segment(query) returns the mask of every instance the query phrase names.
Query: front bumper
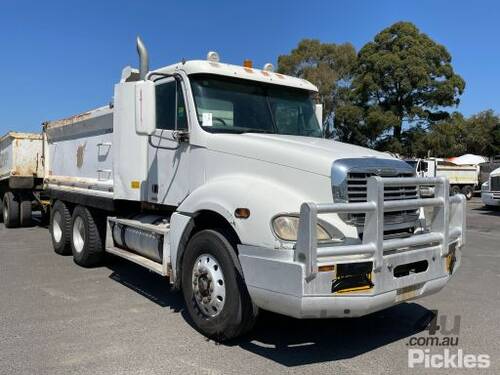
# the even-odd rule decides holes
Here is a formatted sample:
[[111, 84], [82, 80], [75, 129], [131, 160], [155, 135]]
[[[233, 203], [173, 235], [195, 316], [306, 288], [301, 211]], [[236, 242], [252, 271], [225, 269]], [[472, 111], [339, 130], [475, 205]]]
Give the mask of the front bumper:
[[500, 192], [482, 192], [481, 195], [482, 202], [486, 205], [491, 206], [500, 206]]
[[[254, 303], [261, 308], [297, 318], [357, 317], [386, 308], [406, 300], [414, 299], [437, 292], [445, 285], [460, 265], [461, 249], [465, 242], [465, 199], [461, 194], [450, 198], [448, 181], [442, 178], [424, 179], [405, 178], [385, 179], [370, 177], [368, 184], [368, 203], [328, 204], [303, 203], [301, 210], [299, 235], [295, 250], [279, 250], [243, 245], [239, 246], [239, 257], [247, 287]], [[366, 215], [362, 244], [318, 247], [316, 236], [317, 215], [325, 213], [346, 213], [363, 211]], [[434, 213], [429, 230], [406, 238], [384, 239], [383, 221], [385, 211], [434, 206]], [[338, 277], [339, 265], [369, 262], [372, 266], [370, 274], [371, 287], [363, 289], [355, 289], [340, 292], [333, 289], [333, 283]], [[383, 202], [384, 185], [424, 184], [436, 184], [436, 198]], [[409, 273], [401, 275], [395, 271], [407, 266]], [[425, 269], [408, 265], [426, 264]]]

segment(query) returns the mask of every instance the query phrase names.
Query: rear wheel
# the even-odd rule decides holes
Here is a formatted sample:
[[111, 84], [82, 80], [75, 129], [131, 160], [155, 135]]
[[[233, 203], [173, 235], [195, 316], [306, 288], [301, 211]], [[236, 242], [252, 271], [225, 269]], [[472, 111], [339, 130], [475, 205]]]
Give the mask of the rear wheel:
[[62, 255], [66, 255], [71, 254], [70, 238], [71, 228], [71, 213], [68, 206], [63, 201], [56, 201], [53, 205], [50, 212], [50, 225], [49, 227], [52, 239], [53, 247], [55, 252]]
[[460, 186], [456, 185], [452, 185], [454, 186], [451, 186], [450, 191], [450, 195], [456, 195], [461, 193], [461, 191]]
[[20, 225], [24, 227], [31, 226], [32, 222], [32, 201], [31, 197], [27, 194], [24, 196], [22, 196], [20, 204]]
[[3, 197], [2, 212], [3, 219], [4, 223], [7, 228], [14, 228], [19, 226], [20, 222], [20, 210], [18, 197], [11, 192], [6, 192]]
[[463, 187], [461, 191], [464, 196], [465, 196], [467, 200], [470, 200], [473, 196], [473, 190], [472, 186], [468, 185], [467, 185]]
[[73, 212], [71, 223], [71, 247], [75, 263], [84, 267], [89, 267], [97, 265], [102, 261], [104, 253], [103, 241], [103, 237], [98, 227], [100, 220], [99, 216], [93, 214], [88, 208], [81, 206], [77, 206]]
[[256, 313], [245, 285], [235, 250], [226, 237], [214, 230], [203, 230], [194, 235], [187, 245], [182, 264], [182, 289], [188, 311], [197, 329], [203, 334], [218, 341], [222, 341], [242, 335], [252, 327], [256, 317]]

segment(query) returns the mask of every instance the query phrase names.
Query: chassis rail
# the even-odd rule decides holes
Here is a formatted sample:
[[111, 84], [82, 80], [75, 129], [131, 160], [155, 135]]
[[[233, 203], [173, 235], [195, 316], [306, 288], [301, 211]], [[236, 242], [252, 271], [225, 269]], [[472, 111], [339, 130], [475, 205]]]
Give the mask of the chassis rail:
[[[318, 259], [335, 256], [364, 255], [373, 259], [373, 272], [379, 272], [384, 262], [384, 251], [423, 245], [439, 245], [441, 257], [448, 255], [449, 243], [457, 239], [461, 247], [465, 242], [465, 197], [461, 194], [449, 197], [449, 181], [445, 177], [427, 178], [382, 178], [374, 175], [367, 180], [367, 202], [357, 203], [336, 203], [320, 204], [307, 202], [302, 204], [300, 214], [299, 233], [294, 256], [295, 260], [305, 264], [305, 276], [306, 280], [314, 279], [318, 271]], [[354, 245], [318, 245], [316, 229], [318, 215], [328, 213], [365, 213], [365, 219], [362, 243]], [[421, 208], [422, 207], [434, 207], [434, 213], [431, 219], [429, 231], [421, 234], [415, 234], [406, 238], [384, 239], [384, 212]], [[384, 186], [435, 185], [435, 197], [403, 200], [384, 201]]]

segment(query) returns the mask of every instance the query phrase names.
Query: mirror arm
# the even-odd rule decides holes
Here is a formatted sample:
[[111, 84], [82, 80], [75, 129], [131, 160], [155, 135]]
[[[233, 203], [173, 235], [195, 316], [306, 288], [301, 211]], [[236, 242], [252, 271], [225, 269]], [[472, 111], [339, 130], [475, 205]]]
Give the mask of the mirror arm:
[[189, 132], [184, 130], [174, 130], [172, 134], [174, 140], [175, 140], [180, 143], [187, 142], [189, 141]]

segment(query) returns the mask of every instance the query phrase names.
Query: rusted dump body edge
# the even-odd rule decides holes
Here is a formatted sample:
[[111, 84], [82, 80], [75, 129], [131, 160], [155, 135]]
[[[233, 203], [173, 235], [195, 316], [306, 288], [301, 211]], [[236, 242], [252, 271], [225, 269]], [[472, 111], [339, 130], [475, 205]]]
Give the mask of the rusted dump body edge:
[[45, 181], [46, 185], [50, 185], [69, 189], [74, 188], [86, 189], [88, 193], [92, 194], [93, 191], [96, 191], [112, 193], [113, 191], [113, 180], [99, 181], [92, 178], [57, 176], [46, 176]]
[[77, 123], [96, 117], [101, 116], [107, 113], [112, 113], [113, 109], [109, 106], [103, 106], [86, 112], [71, 116], [70, 117], [58, 120], [48, 121], [46, 124], [46, 129], [53, 129], [62, 127], [70, 125]]
[[7, 139], [10, 138], [17, 139], [40, 140], [42, 139], [42, 135], [38, 133], [30, 133], [18, 132], [10, 131], [0, 138], [0, 142], [2, 142]]

